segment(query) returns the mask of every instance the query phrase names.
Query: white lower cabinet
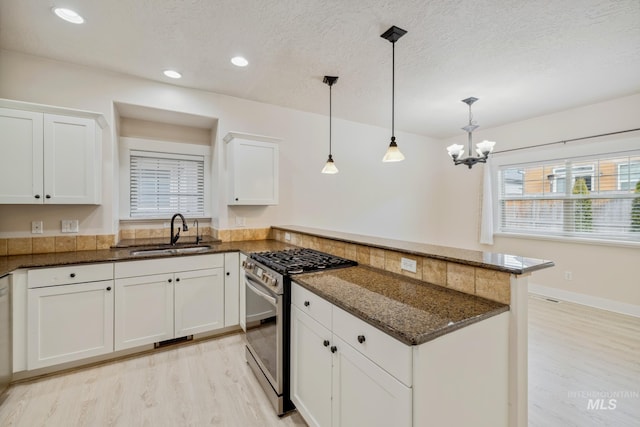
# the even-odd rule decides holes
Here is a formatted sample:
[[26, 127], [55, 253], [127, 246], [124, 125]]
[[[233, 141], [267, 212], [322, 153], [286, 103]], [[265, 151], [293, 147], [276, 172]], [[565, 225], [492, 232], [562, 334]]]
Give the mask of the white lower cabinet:
[[[125, 262], [116, 264], [115, 271], [116, 278], [115, 317], [115, 350], [120, 350], [210, 331], [224, 327], [225, 300], [224, 265], [224, 254], [209, 255]], [[160, 272], [163, 274], [147, 274], [152, 272]]]
[[390, 426], [399, 427], [412, 425], [412, 389], [406, 386], [344, 341], [334, 335], [332, 343], [335, 349], [333, 363], [332, 412], [333, 416], [331, 425], [335, 427], [364, 426]]
[[[336, 325], [325, 316], [327, 302], [294, 283], [292, 287], [291, 364], [291, 398], [306, 422], [312, 426], [381, 426], [412, 426], [412, 390], [347, 342], [349, 338], [336, 335]], [[410, 348], [398, 341], [394, 345]], [[353, 321], [365, 323], [353, 316]], [[334, 314], [340, 309], [331, 307]], [[396, 361], [404, 364], [404, 359]], [[317, 318], [311, 316], [316, 312]]]
[[116, 279], [115, 316], [115, 350], [119, 350], [162, 341], [173, 338], [174, 327], [173, 314], [174, 309], [173, 274], [163, 274], [121, 279]]
[[113, 340], [114, 300], [113, 279], [95, 282], [41, 287], [28, 290], [27, 341], [27, 369], [31, 370], [109, 353], [113, 351]]
[[331, 337], [331, 331], [301, 311], [296, 306], [292, 306], [291, 327], [291, 399], [308, 424], [315, 427], [331, 425], [332, 413], [332, 369], [333, 357], [330, 349]]

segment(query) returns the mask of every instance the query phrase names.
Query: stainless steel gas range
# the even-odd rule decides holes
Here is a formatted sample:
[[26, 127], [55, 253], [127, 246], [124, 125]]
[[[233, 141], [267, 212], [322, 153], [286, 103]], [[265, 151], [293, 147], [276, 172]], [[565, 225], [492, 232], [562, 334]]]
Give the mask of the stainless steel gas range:
[[309, 249], [291, 249], [279, 251], [252, 253], [243, 264], [246, 299], [246, 336], [247, 340], [246, 355], [248, 363], [278, 414], [282, 415], [294, 407], [289, 397], [290, 385], [289, 377], [290, 359], [290, 307], [291, 277], [296, 274], [348, 267], [358, 265], [354, 261]]

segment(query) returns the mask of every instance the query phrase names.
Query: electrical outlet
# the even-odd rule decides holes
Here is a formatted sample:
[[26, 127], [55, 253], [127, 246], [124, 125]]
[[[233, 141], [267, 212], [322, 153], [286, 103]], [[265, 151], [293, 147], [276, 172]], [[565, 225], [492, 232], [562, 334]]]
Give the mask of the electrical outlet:
[[61, 223], [61, 232], [64, 233], [78, 233], [79, 231], [79, 221], [77, 220], [62, 220]]
[[43, 222], [41, 221], [32, 221], [31, 226], [32, 224], [32, 234], [43, 234]]
[[572, 280], [572, 272], [570, 271], [565, 271], [564, 275], [565, 279], [565, 280], [570, 281]]
[[417, 269], [417, 264], [416, 260], [414, 260], [406, 258], [401, 258], [401, 269], [404, 270], [411, 272], [416, 273]]
[[285, 241], [290, 241], [291, 239], [291, 234], [287, 232], [285, 232]]

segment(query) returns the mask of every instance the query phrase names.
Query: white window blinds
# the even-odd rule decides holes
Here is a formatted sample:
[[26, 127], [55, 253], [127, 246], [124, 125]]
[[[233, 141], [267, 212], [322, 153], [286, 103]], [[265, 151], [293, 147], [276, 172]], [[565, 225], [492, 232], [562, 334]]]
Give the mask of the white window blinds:
[[499, 231], [506, 232], [629, 241], [640, 241], [640, 152], [612, 153], [595, 157], [586, 157], [502, 166], [499, 171]]
[[204, 216], [204, 156], [195, 156], [130, 150], [130, 217], [135, 218], [165, 218], [177, 212], [193, 217]]

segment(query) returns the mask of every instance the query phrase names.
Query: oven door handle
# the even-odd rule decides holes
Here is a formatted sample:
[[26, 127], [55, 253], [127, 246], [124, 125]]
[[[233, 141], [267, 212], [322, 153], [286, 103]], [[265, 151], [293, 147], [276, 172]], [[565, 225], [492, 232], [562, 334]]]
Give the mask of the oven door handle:
[[276, 306], [277, 306], [277, 299], [274, 297], [265, 292], [254, 285], [252, 280], [248, 277], [246, 277], [246, 283], [248, 288], [256, 294], [261, 297], [268, 301], [271, 305]]

